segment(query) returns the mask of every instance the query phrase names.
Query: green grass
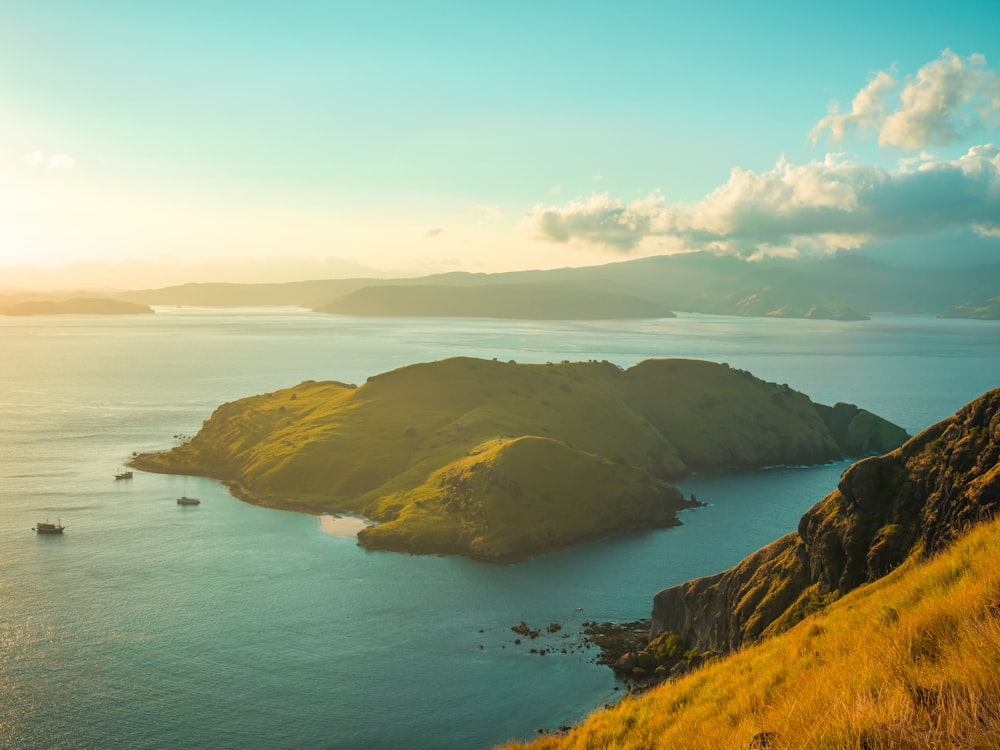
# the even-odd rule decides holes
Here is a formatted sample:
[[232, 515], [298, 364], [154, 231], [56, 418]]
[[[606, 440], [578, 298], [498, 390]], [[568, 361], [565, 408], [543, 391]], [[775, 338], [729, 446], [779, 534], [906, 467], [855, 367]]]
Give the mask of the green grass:
[[191, 441], [168, 452], [141, 456], [133, 462], [140, 469], [198, 474], [239, 482], [249, 496], [276, 498], [304, 509], [357, 512], [382, 523], [360, 537], [365, 545], [398, 549], [459, 552], [489, 559], [511, 559], [598, 535], [671, 522], [683, 499], [668, 483], [694, 468], [825, 461], [842, 455], [815, 406], [804, 395], [726, 366], [690, 360], [647, 361], [625, 371], [605, 361], [531, 365], [461, 358], [405, 367], [370, 378], [359, 387], [333, 382], [314, 382], [221, 405]]

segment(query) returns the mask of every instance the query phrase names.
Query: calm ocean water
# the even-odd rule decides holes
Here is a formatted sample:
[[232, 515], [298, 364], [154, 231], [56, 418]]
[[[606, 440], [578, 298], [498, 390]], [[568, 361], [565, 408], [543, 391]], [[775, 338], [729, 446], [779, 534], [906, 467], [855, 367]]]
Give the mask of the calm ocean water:
[[[646, 618], [657, 589], [729, 566], [751, 551], [794, 528], [801, 513], [834, 487], [845, 465], [694, 476], [682, 485], [711, 506], [683, 513], [684, 526], [612, 539], [506, 566], [481, 565], [463, 559], [366, 552], [349, 539], [325, 535], [316, 518], [244, 505], [210, 480], [138, 473], [132, 481], [114, 482], [111, 475], [133, 452], [167, 448], [177, 435], [193, 434], [218, 403], [316, 378], [357, 382], [386, 369], [460, 354], [532, 362], [604, 358], [626, 367], [648, 357], [691, 357], [722, 361], [803, 391], [819, 402], [853, 401], [917, 432], [1000, 382], [1000, 323], [892, 316], [856, 323], [686, 316], [668, 320], [606, 323], [457, 320], [362, 320], [287, 310], [220, 311], [162, 308], [156, 315], [131, 318], [49, 317], [0, 319], [0, 748], [480, 748], [574, 721], [618, 694], [611, 674], [573, 646], [581, 621]], [[523, 620], [536, 627], [558, 621], [564, 630], [533, 645], [557, 650], [542, 657], [514, 644], [511, 626]], [[47, 518], [67, 524], [64, 537], [37, 537], [30, 527]], [[199, 508], [177, 507], [181, 493], [201, 497]]]

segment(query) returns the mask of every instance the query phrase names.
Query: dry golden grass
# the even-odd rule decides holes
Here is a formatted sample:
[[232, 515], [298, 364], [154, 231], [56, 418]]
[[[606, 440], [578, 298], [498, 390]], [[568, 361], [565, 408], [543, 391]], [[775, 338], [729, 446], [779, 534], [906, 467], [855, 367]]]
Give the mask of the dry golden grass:
[[515, 744], [508, 748], [611, 750], [735, 750], [754, 747], [754, 738], [766, 732], [769, 750], [827, 750], [994, 749], [1000, 747], [1000, 565], [1000, 521], [978, 527], [938, 557], [928, 561], [911, 561], [880, 581], [861, 587], [787, 632], [719, 660], [683, 678], [595, 713], [565, 736], [551, 735], [527, 745]]

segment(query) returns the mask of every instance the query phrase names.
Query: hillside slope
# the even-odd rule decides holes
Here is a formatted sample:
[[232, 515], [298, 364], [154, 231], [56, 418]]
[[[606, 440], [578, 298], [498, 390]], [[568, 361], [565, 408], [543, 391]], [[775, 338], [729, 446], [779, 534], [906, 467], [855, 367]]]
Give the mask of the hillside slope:
[[814, 463], [901, 444], [904, 431], [855, 406], [820, 407], [787, 386], [768, 383], [728, 366], [690, 360], [649, 360], [625, 371], [607, 362], [530, 365], [458, 358], [406, 367], [370, 378], [360, 387], [334, 382], [310, 383], [221, 405], [191, 441], [168, 452], [137, 457], [131, 465], [144, 470], [206, 475], [226, 481], [243, 500], [309, 511], [357, 512], [380, 523], [361, 532], [359, 542], [373, 548], [466, 554], [481, 559], [510, 560], [600, 535], [677, 522], [673, 512], [689, 504], [669, 482], [696, 468]]
[[654, 597], [652, 638], [666, 631], [678, 634], [685, 649], [726, 651], [788, 627], [819, 606], [889, 572], [914, 553], [935, 554], [969, 526], [994, 515], [1000, 507], [1000, 392], [997, 388], [962, 408], [956, 415], [925, 430], [891, 453], [858, 461], [844, 473], [836, 490], [804, 514], [797, 530], [724, 572], [663, 590]]
[[858, 589], [784, 633], [742, 649], [731, 656], [712, 659], [696, 671], [597, 712], [565, 734], [548, 735], [533, 743], [508, 746], [536, 750], [845, 750], [989, 750], [1000, 747], [1000, 605], [1000, 522], [990, 521], [966, 534], [942, 553], [928, 560], [914, 557], [886, 577]]

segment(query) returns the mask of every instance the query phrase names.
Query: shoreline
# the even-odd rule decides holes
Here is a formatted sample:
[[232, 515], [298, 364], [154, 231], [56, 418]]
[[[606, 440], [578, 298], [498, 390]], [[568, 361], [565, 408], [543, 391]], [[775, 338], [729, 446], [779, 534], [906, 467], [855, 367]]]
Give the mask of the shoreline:
[[357, 539], [359, 531], [367, 527], [377, 525], [375, 521], [353, 514], [320, 513], [318, 517], [322, 531], [331, 536]]
[[364, 531], [380, 524], [378, 520], [360, 516], [352, 511], [317, 506], [311, 503], [262, 494], [248, 488], [238, 480], [225, 478], [216, 473], [192, 468], [182, 470], [156, 461], [159, 452], [140, 454], [132, 458], [126, 465], [139, 470], [155, 473], [202, 477], [216, 480], [223, 484], [234, 498], [251, 505], [315, 516], [321, 523], [324, 516], [363, 518], [364, 522], [352, 536], [356, 537], [358, 545], [368, 550], [425, 555], [458, 555], [477, 562], [497, 564], [513, 564], [522, 562], [539, 555], [552, 553], [582, 544], [590, 543], [645, 531], [683, 526], [676, 513], [704, 506], [703, 502], [686, 500], [684, 505], [673, 510], [670, 518], [654, 523], [633, 523], [613, 528], [596, 529], [573, 540], [529, 550], [514, 551], [501, 555], [478, 555], [474, 550], [454, 544], [429, 544], [421, 546], [388, 543], [376, 544], [366, 541]]

